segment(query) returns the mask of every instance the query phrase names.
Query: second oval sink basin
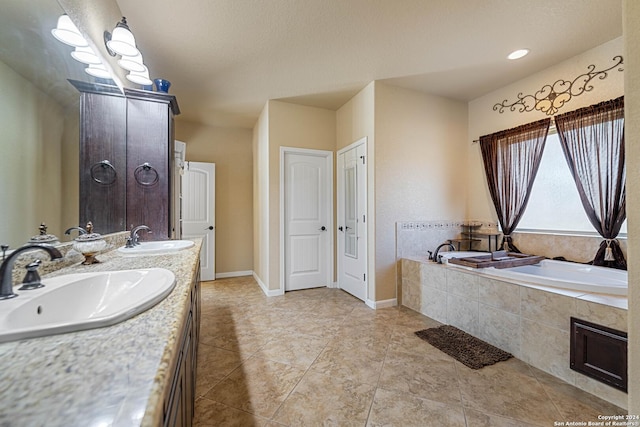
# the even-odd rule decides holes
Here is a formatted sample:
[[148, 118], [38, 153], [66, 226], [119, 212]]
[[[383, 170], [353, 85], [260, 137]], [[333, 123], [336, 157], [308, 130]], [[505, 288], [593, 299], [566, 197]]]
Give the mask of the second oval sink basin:
[[190, 240], [167, 240], [163, 241], [150, 241], [140, 242], [140, 244], [132, 248], [122, 247], [118, 248], [118, 252], [122, 254], [144, 255], [149, 254], [161, 254], [173, 252], [192, 247], [195, 243]]
[[37, 337], [114, 325], [147, 310], [165, 298], [175, 287], [175, 276], [171, 271], [160, 268], [88, 273], [80, 273], [43, 279], [44, 288], [26, 291], [17, 291], [18, 297], [0, 302], [0, 343], [19, 339]]

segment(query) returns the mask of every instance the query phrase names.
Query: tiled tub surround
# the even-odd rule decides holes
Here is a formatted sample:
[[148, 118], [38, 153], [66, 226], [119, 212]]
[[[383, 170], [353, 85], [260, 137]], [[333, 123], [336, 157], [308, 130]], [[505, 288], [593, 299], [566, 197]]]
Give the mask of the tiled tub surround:
[[[460, 238], [463, 230], [462, 225], [466, 222], [482, 223], [482, 226], [476, 231], [497, 233], [498, 227], [496, 221], [484, 220], [455, 221], [445, 220], [436, 221], [413, 221], [396, 223], [396, 259], [427, 256], [428, 251], [432, 251], [440, 244], [450, 239]], [[600, 245], [602, 238], [598, 236], [574, 235], [555, 233], [529, 232], [515, 231], [513, 235], [514, 244], [524, 253], [544, 256], [548, 258], [563, 257], [571, 261], [586, 263], [592, 260]], [[472, 245], [473, 250], [489, 251], [487, 237], [483, 237]], [[627, 241], [623, 238], [618, 238], [621, 248], [626, 257], [627, 251]], [[501, 241], [502, 235], [499, 235], [498, 245]], [[466, 246], [462, 246], [460, 250], [466, 250]]]
[[622, 331], [627, 331], [627, 298], [594, 294], [533, 285], [511, 283], [488, 277], [482, 273], [434, 263], [424, 257], [402, 258], [402, 304], [440, 322], [453, 325], [504, 350], [511, 352], [516, 357], [579, 388], [626, 409], [628, 395], [574, 371], [569, 368], [570, 328], [570, 317], [575, 317]]
[[[176, 277], [176, 286], [168, 297], [152, 308], [131, 319], [109, 327], [0, 344], [0, 426], [91, 426], [95, 425], [134, 426], [155, 426], [160, 424], [163, 416], [163, 405], [171, 370], [178, 352], [178, 343], [189, 306], [191, 285], [196, 276], [201, 242], [197, 241], [194, 247], [168, 255], [125, 257], [113, 250], [99, 255], [101, 263], [88, 266], [79, 265], [80, 257], [74, 265], [52, 272], [51, 276], [71, 273], [161, 267], [173, 271]], [[116, 241], [112, 246], [117, 247], [120, 243]]]

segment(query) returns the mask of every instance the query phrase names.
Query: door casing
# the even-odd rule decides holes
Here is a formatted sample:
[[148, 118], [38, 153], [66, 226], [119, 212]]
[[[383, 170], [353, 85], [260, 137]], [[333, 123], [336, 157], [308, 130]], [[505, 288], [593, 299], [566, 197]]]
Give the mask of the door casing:
[[[333, 163], [334, 153], [331, 151], [323, 150], [307, 149], [292, 147], [280, 147], [280, 171], [279, 206], [280, 210], [279, 221], [280, 230], [279, 234], [280, 242], [280, 268], [279, 294], [284, 294], [285, 290], [286, 272], [286, 268], [285, 264], [286, 260], [285, 213], [285, 154], [292, 153], [290, 154], [306, 155], [324, 158], [327, 166], [327, 183], [329, 191], [329, 202], [327, 208], [329, 213], [327, 227], [329, 236], [328, 253], [326, 257], [327, 267], [330, 278], [334, 277], [334, 231], [333, 218], [334, 214], [333, 199], [334, 186], [333, 185]], [[327, 285], [333, 284], [331, 278], [331, 283], [327, 283]]]
[[[362, 160], [362, 167], [361, 172], [363, 180], [358, 179], [358, 184], [364, 184], [364, 186], [358, 185], [357, 196], [357, 204], [359, 208], [356, 214], [357, 230], [357, 237], [356, 244], [360, 254], [358, 257], [361, 263], [362, 269], [358, 274], [363, 274], [362, 286], [364, 287], [364, 295], [358, 295], [354, 292], [353, 295], [361, 299], [369, 306], [370, 304], [369, 282], [371, 278], [369, 277], [368, 236], [369, 225], [370, 219], [368, 209], [368, 177], [367, 138], [364, 137], [341, 149], [337, 153], [337, 165], [336, 173], [340, 175], [343, 171], [339, 169], [340, 160], [340, 156], [349, 151], [362, 148], [362, 156], [355, 161], [359, 164]], [[346, 291], [352, 293], [351, 291], [344, 288], [343, 280], [345, 271], [343, 255], [340, 251], [341, 245], [339, 242], [336, 246], [337, 250], [336, 256], [337, 262], [337, 286]], [[343, 225], [344, 220], [338, 216], [342, 213], [340, 207], [342, 203], [344, 211], [344, 200], [338, 200], [338, 209], [336, 213], [337, 221], [338, 226]], [[339, 187], [344, 187], [344, 177], [338, 177], [338, 181], [337, 198], [341, 198], [345, 189]], [[336, 230], [337, 238], [342, 238], [346, 230], [343, 232]]]

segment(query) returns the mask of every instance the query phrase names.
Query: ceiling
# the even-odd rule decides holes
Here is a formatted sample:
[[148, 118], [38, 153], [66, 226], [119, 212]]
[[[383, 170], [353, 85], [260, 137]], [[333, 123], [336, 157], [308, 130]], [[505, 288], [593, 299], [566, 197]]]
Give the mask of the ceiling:
[[[252, 127], [267, 100], [275, 99], [336, 110], [372, 80], [380, 80], [399, 86], [459, 100], [468, 101], [597, 46], [622, 35], [622, 0], [268, 0], [116, 0], [132, 31], [153, 78], [162, 77], [172, 82], [170, 92], [177, 96], [182, 113], [180, 119], [216, 126]], [[507, 61], [507, 53], [522, 47], [532, 50], [529, 55], [517, 61]]]

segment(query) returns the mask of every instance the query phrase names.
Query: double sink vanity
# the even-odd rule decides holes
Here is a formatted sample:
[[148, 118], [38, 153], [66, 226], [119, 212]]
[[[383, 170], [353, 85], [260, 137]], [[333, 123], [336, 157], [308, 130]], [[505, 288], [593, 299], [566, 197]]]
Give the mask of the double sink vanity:
[[[43, 288], [16, 292], [17, 297], [0, 301], [0, 402], [0, 426], [170, 426], [191, 425], [195, 386], [196, 356], [200, 322], [199, 265], [200, 241], [169, 241], [145, 242], [134, 248], [123, 248], [127, 233], [116, 233], [106, 238], [111, 249], [98, 255], [99, 264], [80, 265], [81, 256], [64, 244], [58, 248], [66, 255], [60, 260], [44, 262], [41, 268]], [[35, 251], [23, 256], [29, 258], [45, 252]], [[16, 265], [14, 278], [25, 271]]]

